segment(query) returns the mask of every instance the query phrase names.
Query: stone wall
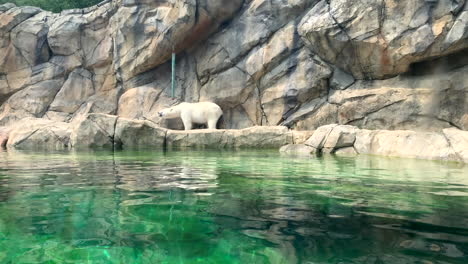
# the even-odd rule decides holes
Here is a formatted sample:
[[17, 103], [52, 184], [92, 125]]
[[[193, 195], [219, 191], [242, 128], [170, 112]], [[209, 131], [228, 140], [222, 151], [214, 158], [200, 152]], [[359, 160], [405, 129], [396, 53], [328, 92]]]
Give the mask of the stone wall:
[[170, 98], [170, 58], [172, 50], [177, 51], [177, 100], [190, 102], [210, 100], [222, 106], [227, 128], [244, 128], [257, 125], [266, 126], [284, 125], [299, 130], [312, 130], [330, 123], [354, 125], [365, 129], [406, 129], [428, 131], [441, 131], [446, 128], [468, 129], [468, 72], [468, 6], [464, 0], [419, 0], [405, 1], [385, 0], [172, 0], [156, 1], [142, 0], [114, 0], [92, 8], [66, 11], [56, 15], [33, 7], [16, 7], [10, 4], [0, 5], [0, 126], [11, 126], [23, 118], [40, 118], [48, 121], [70, 123], [92, 112], [161, 123], [155, 113], [175, 101]]

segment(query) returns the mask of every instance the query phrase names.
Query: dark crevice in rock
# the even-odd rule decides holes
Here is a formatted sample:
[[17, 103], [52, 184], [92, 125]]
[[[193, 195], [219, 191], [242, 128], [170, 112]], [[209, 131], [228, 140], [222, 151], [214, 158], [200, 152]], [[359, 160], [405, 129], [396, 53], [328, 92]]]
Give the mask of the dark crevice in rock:
[[[268, 125], [269, 124], [268, 119], [264, 110], [263, 104], [262, 104], [261, 100], [261, 96], [260, 83], [259, 85], [260, 79], [256, 79], [246, 71], [238, 66], [238, 65], [233, 66], [238, 69], [238, 70], [242, 72], [246, 75], [250, 77], [250, 80], [247, 80], [246, 84], [247, 83], [251, 82], [254, 86], [254, 88], [258, 93], [258, 103], [261, 111], [262, 117], [261, 121], [260, 119], [260, 124], [263, 125], [263, 119], [264, 117], [267, 124]], [[247, 97], [244, 101], [239, 104], [240, 105], [244, 104], [248, 101], [249, 97]], [[256, 122], [252, 122], [256, 124], [257, 122], [257, 120], [253, 120]], [[253, 94], [253, 91], [251, 91], [250, 94]]]
[[468, 49], [463, 49], [463, 50], [447, 55], [439, 57], [429, 59], [417, 62], [411, 64], [407, 73], [403, 74], [405, 76], [424, 76], [436, 74], [441, 73], [446, 73], [463, 67], [468, 66]]
[[390, 107], [394, 105], [399, 104], [405, 101], [407, 99], [400, 99], [402, 100], [398, 100], [394, 102], [387, 104], [375, 110], [374, 110], [367, 112], [366, 112], [364, 117], [367, 117], [384, 109]]
[[21, 140], [17, 142], [16, 142], [15, 146], [17, 146], [26, 141], [36, 133], [43, 128], [39, 128], [35, 130], [26, 137]]
[[[116, 129], [119, 118], [118, 115], [115, 119], [113, 126], [113, 133], [110, 138], [111, 140], [111, 142], [113, 150], [114, 150], [116, 146], [116, 142], [118, 146], [119, 145], [117, 141], [116, 140]], [[120, 146], [118, 147], [122, 147], [122, 142], [120, 142]]]

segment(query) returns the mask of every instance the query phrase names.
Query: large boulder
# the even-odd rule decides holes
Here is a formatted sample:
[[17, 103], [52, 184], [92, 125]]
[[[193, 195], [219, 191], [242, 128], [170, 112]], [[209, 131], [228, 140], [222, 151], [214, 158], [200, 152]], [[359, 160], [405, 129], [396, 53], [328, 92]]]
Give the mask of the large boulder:
[[70, 142], [70, 137], [71, 131], [70, 124], [66, 123], [48, 121], [48, 120], [32, 118], [27, 118], [22, 120], [18, 123], [11, 127], [7, 144], [7, 147], [18, 149], [34, 149], [57, 150], [66, 149], [71, 147]]
[[316, 149], [320, 152], [333, 153], [342, 148], [351, 147], [354, 145], [356, 138], [356, 134], [357, 128], [352, 126], [331, 124], [318, 128], [314, 133], [305, 143], [305, 145], [312, 147]]
[[337, 125], [335, 124], [331, 124], [329, 125], [323, 126], [318, 128], [314, 133], [304, 144], [313, 148], [321, 150], [323, 148], [326, 141], [331, 132], [332, 132]]
[[114, 33], [115, 44], [114, 56], [120, 58], [115, 66], [121, 74], [123, 80], [127, 80], [139, 74], [147, 71], [165, 62], [170, 58], [172, 50], [180, 51], [201, 40], [234, 14], [244, 1], [236, 0], [209, 1], [205, 0], [198, 1], [192, 0], [178, 0], [173, 2], [159, 1], [122, 1], [121, 5], [111, 19], [111, 28]]
[[233, 140], [231, 135], [226, 132], [226, 130], [194, 130], [184, 131], [168, 130], [166, 137], [166, 145], [168, 149], [189, 148], [198, 149], [202, 149], [209, 148], [216, 149], [229, 148], [233, 146]]
[[449, 129], [444, 129], [443, 132], [444, 135], [453, 149], [460, 159], [460, 160], [466, 162], [464, 163], [468, 163], [468, 131], [463, 131], [455, 128], [451, 128]]
[[56, 80], [50, 80], [41, 82], [27, 87], [11, 96], [0, 109], [0, 124], [10, 124], [23, 118], [28, 117], [35, 117], [40, 118], [46, 113], [60, 88], [63, 83], [63, 80], [60, 79]]
[[406, 72], [412, 63], [453, 52], [467, 47], [468, 29], [465, 24], [467, 16], [466, 11], [461, 11], [466, 1], [434, 1], [418, 0], [412, 1], [342, 0], [327, 1], [322, 0], [309, 11], [303, 18], [299, 26], [299, 32], [308, 47], [327, 61], [352, 74], [359, 79], [380, 79]]
[[232, 136], [234, 140], [234, 147], [239, 148], [278, 148], [284, 145], [293, 143], [293, 137], [292, 132], [288, 131], [288, 128], [283, 126], [257, 126], [239, 130], [227, 130]]
[[75, 70], [69, 74], [68, 78], [50, 106], [50, 111], [61, 112], [70, 114], [75, 112], [86, 100], [88, 98], [94, 94], [95, 90], [92, 79], [92, 73], [84, 69], [80, 68]]
[[72, 123], [71, 143], [72, 147], [79, 149], [80, 148], [113, 148], [114, 144], [114, 140], [115, 130], [117, 120], [117, 116], [108, 115], [102, 114], [88, 114], [77, 120]]
[[359, 153], [362, 154], [369, 154], [385, 156], [423, 159], [438, 160], [449, 160], [460, 161], [460, 159], [445, 137], [442, 133], [430, 132], [400, 131], [388, 131], [382, 130], [375, 133], [371, 139], [370, 145], [368, 153]]
[[114, 144], [120, 147], [125, 148], [147, 148], [154, 147], [162, 149], [166, 146], [165, 145], [166, 129], [161, 128], [157, 126], [153, 123], [149, 121], [144, 121], [127, 119], [123, 118], [118, 118], [117, 123], [115, 129]]
[[236, 148], [253, 148], [257, 149], [268, 148], [278, 148], [284, 145], [293, 143], [293, 137], [286, 127], [262, 127], [259, 126], [240, 130], [200, 130], [180, 131], [168, 130], [166, 138], [167, 142], [166, 143], [168, 148]]
[[[330, 153], [341, 156], [354, 156], [358, 154], [368, 154], [384, 156], [451, 161], [466, 162], [468, 155], [468, 132], [454, 128], [444, 129], [443, 132], [424, 132], [405, 130], [398, 130], [394, 131], [384, 130], [362, 130], [352, 126], [332, 124], [320, 127], [313, 134], [304, 144], [315, 150], [319, 153]], [[282, 151], [291, 153], [303, 151], [304, 148], [300, 145], [292, 145], [294, 146], [285, 147]]]
[[[327, 123], [347, 124], [369, 129], [401, 129], [427, 131], [437, 131], [454, 126], [463, 129], [468, 129], [468, 83], [465, 77], [468, 72], [468, 67], [463, 67], [446, 72], [451, 66], [444, 66], [444, 61], [433, 61], [434, 66], [427, 62], [418, 67], [426, 67], [413, 75], [401, 76], [385, 80], [364, 81], [360, 80], [344, 90], [335, 90], [331, 89], [326, 99], [317, 99], [303, 105], [284, 122], [292, 128], [313, 130]], [[441, 67], [445, 69], [438, 72], [432, 67]], [[455, 58], [453, 62], [456, 65]]]

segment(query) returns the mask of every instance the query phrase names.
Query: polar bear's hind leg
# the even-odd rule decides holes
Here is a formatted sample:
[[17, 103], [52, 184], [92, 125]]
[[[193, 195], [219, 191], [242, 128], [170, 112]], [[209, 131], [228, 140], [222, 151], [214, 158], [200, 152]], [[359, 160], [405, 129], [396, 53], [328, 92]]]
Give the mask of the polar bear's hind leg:
[[216, 126], [218, 119], [210, 119], [209, 121], [208, 119], [208, 123], [207, 126], [208, 124], [208, 129], [216, 129]]

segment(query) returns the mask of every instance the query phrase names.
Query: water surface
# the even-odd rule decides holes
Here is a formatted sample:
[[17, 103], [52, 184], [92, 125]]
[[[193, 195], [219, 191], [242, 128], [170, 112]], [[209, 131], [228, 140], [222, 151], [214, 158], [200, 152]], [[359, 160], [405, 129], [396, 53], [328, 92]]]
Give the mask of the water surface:
[[157, 152], [144, 151], [100, 152], [62, 152], [52, 153], [4, 151], [0, 153], [0, 263], [301, 263], [468, 263], [468, 167], [461, 164], [371, 157], [345, 158], [324, 157], [315, 159], [282, 157], [276, 152], [243, 152], [195, 151]]

